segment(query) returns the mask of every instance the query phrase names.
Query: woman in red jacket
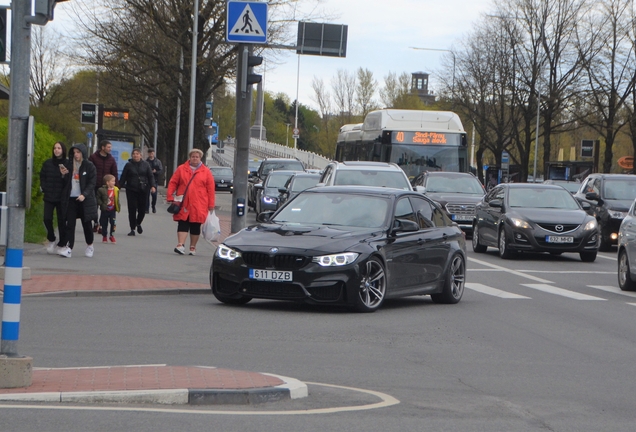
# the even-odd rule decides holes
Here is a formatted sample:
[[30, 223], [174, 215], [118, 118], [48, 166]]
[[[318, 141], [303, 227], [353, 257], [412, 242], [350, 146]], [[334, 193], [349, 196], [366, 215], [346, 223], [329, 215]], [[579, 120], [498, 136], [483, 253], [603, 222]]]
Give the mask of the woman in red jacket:
[[175, 253], [185, 255], [185, 242], [189, 231], [190, 235], [189, 255], [196, 255], [196, 247], [201, 231], [201, 225], [205, 222], [209, 212], [214, 210], [215, 200], [215, 183], [210, 170], [202, 162], [203, 152], [198, 149], [192, 149], [189, 154], [189, 160], [179, 166], [172, 176], [168, 184], [167, 197], [168, 202], [176, 201], [181, 203], [181, 208], [179, 212], [173, 215], [173, 219], [178, 222], [177, 234], [178, 243], [174, 250]]

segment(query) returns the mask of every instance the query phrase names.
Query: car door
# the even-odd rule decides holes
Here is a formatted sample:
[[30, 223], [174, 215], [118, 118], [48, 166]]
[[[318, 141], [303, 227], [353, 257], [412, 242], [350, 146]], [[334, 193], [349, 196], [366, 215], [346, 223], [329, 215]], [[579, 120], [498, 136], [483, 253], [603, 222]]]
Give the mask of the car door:
[[433, 205], [424, 198], [411, 196], [410, 200], [418, 218], [418, 222], [420, 226], [420, 236], [418, 240], [418, 262], [421, 263], [420, 274], [422, 285], [426, 285], [436, 282], [443, 275], [450, 251], [450, 243], [454, 236], [453, 229], [446, 223], [450, 222], [441, 209]]
[[[390, 292], [402, 292], [421, 285], [423, 283], [421, 267], [424, 264], [420, 261], [421, 257], [420, 251], [421, 245], [424, 240], [422, 230], [408, 232], [397, 232], [391, 234], [391, 240], [385, 248], [385, 252]], [[404, 219], [417, 222], [417, 216], [407, 196], [398, 199], [395, 203], [393, 222], [396, 219]]]
[[628, 254], [630, 271], [633, 274], [636, 267], [636, 204], [633, 203], [627, 215], [623, 221], [620, 228], [620, 232], [622, 239], [618, 239], [621, 243], [623, 241]]
[[[498, 241], [498, 231], [505, 194], [504, 187], [500, 185], [491, 190], [487, 195], [480, 209], [479, 216], [479, 235], [483, 242], [492, 245], [496, 245]], [[494, 203], [500, 203], [499, 207]]]

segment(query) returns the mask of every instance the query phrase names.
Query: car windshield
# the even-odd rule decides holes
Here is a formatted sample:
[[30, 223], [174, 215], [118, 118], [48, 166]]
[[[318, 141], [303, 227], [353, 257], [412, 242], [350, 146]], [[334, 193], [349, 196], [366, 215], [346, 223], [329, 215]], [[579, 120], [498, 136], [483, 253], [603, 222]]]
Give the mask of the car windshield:
[[432, 193], [455, 193], [475, 195], [484, 195], [484, 191], [479, 180], [473, 177], [456, 177], [434, 176], [430, 176], [426, 182], [426, 191]]
[[220, 168], [215, 168], [211, 168], [211, 169], [214, 176], [232, 176], [233, 172], [231, 168], [224, 168], [226, 167]]
[[407, 190], [412, 190], [409, 183], [403, 172], [391, 171], [359, 170], [352, 170], [348, 169], [344, 170], [338, 171], [335, 178], [334, 185], [360, 185], [369, 186], [386, 187]]
[[272, 162], [264, 162], [262, 172], [262, 176], [267, 176], [271, 171], [276, 170], [294, 170], [303, 171], [304, 169], [301, 162], [294, 160], [288, 160], [290, 161]]
[[573, 196], [566, 189], [516, 188], [509, 188], [508, 201], [510, 207], [543, 208], [576, 210], [580, 208]]
[[628, 200], [633, 201], [636, 197], [636, 178], [632, 179], [607, 179], [604, 184], [604, 199], [615, 200]]
[[288, 179], [290, 178], [292, 174], [288, 174], [272, 173], [267, 179], [265, 185], [266, 188], [280, 188], [284, 187]]
[[357, 227], [378, 228], [384, 226], [386, 220], [390, 202], [387, 198], [375, 196], [338, 193], [322, 193], [306, 192], [300, 194], [277, 214], [273, 221], [279, 223], [310, 224], [335, 225]]
[[551, 184], [555, 184], [561, 186], [567, 190], [572, 193], [576, 193], [580, 187], [580, 183], [563, 181], [563, 182], [556, 181]]
[[319, 175], [314, 177], [297, 177], [292, 181], [291, 190], [294, 192], [299, 192], [314, 186], [318, 183], [319, 179]]

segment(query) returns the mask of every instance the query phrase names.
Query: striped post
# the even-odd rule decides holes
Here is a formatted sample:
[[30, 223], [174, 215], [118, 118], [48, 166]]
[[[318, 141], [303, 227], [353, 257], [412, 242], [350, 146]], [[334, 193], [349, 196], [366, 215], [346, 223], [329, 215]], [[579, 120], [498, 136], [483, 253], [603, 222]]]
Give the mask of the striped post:
[[19, 337], [20, 314], [21, 302], [22, 280], [23, 256], [23, 249], [11, 249], [7, 248], [5, 260], [5, 270], [2, 323], [1, 332], [0, 353], [10, 357], [18, 355], [17, 350], [17, 344]]

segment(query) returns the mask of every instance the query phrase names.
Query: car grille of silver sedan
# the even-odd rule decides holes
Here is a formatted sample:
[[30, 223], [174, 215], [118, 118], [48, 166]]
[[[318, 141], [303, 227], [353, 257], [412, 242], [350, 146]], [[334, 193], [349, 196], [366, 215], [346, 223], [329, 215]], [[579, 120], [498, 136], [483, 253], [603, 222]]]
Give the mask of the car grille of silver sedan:
[[462, 215], [475, 216], [475, 204], [450, 204], [450, 203], [445, 206], [449, 214], [458, 215]]

